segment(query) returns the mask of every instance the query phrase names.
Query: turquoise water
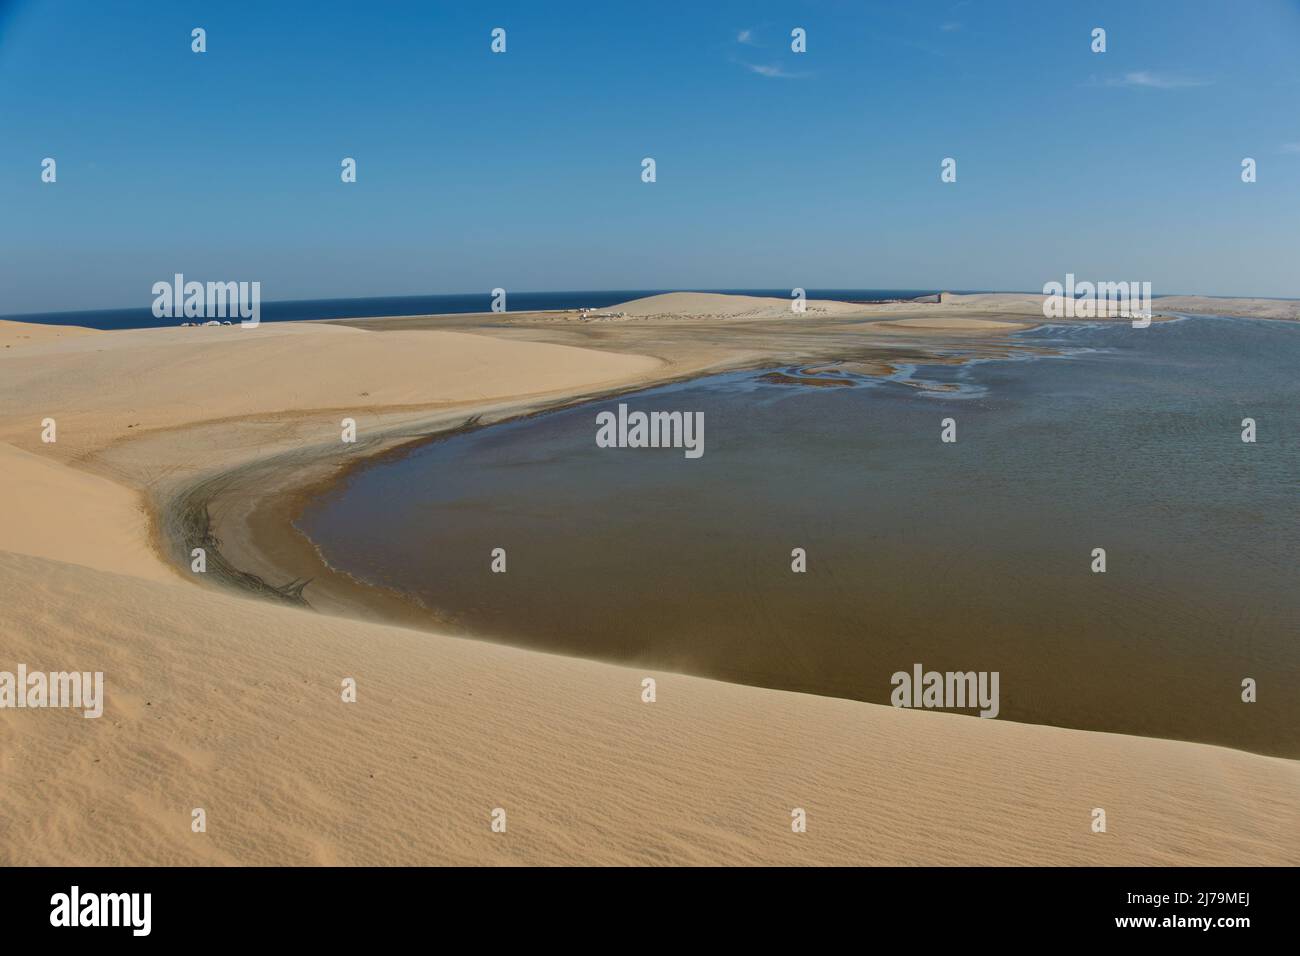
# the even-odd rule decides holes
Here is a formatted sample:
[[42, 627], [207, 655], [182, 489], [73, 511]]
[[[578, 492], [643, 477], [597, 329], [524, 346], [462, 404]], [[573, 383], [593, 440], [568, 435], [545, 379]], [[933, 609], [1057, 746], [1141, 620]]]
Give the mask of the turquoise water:
[[[299, 523], [334, 567], [413, 595], [446, 628], [519, 645], [793, 690], [888, 703], [893, 673], [921, 662], [926, 669], [1000, 672], [1000, 718], [1212, 742], [1261, 752], [1300, 756], [1300, 599], [1295, 563], [1300, 550], [1300, 325], [1239, 319], [1192, 318], [1135, 331], [1127, 325], [1047, 327], [1017, 336], [1060, 356], [908, 368], [886, 381], [842, 373], [852, 386], [828, 388], [766, 382], [762, 371], [721, 375], [464, 434], [364, 468], [309, 508]], [[693, 461], [676, 449], [601, 449], [595, 445], [596, 415], [622, 401], [634, 409], [704, 412], [705, 454]], [[506, 548], [508, 573], [490, 572], [490, 551]], [[808, 572], [791, 573], [791, 549], [807, 549]], [[1258, 681], [1258, 703], [1241, 702], [1241, 680]], [[1241, 420], [1256, 419], [1258, 442], [1241, 442]], [[943, 418], [956, 419], [957, 442], [939, 441]], [[1092, 550], [1106, 549], [1107, 573], [1092, 573]]]

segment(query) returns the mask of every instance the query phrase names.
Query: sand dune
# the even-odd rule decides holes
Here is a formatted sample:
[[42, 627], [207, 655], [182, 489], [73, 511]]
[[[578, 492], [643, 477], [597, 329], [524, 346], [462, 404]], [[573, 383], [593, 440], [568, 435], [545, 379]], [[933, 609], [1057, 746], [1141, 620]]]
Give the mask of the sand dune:
[[148, 543], [148, 523], [140, 494], [120, 485], [4, 444], [0, 444], [0, 548], [23, 554], [45, 557], [154, 580], [177, 581], [177, 573], [163, 563]]
[[50, 341], [70, 339], [88, 335], [97, 335], [102, 334], [97, 330], [76, 326], [60, 326], [29, 323], [0, 319], [0, 349], [12, 348]]
[[[654, 316], [680, 318], [787, 318], [794, 314], [791, 298], [784, 298], [690, 292], [675, 292], [640, 298], [599, 310], [602, 314], [623, 312], [630, 316]], [[863, 310], [861, 304], [822, 300], [806, 300], [806, 313], [819, 314], [852, 314]]]
[[[641, 703], [641, 670], [513, 649], [279, 605], [193, 582], [154, 556], [160, 532], [138, 508], [142, 499], [156, 512], [168, 495], [293, 447], [331, 455], [342, 410], [361, 409], [367, 429], [494, 413], [678, 374], [691, 364], [689, 323], [678, 333], [673, 361], [634, 353], [633, 340], [601, 330], [600, 351], [528, 340], [529, 329], [474, 334], [413, 328], [383, 333], [319, 324], [152, 330], [57, 338], [0, 354], [0, 582], [0, 668], [103, 670], [108, 688], [105, 714], [96, 720], [65, 710], [0, 710], [0, 864], [218, 863], [1300, 863], [1300, 763], [1201, 745], [923, 713], [658, 673], [658, 701]], [[703, 338], [696, 367], [753, 361], [755, 342], [729, 345]], [[40, 443], [40, 419], [58, 418], [58, 443]], [[508, 811], [508, 832], [492, 833], [488, 815], [498, 806]], [[1106, 808], [1109, 833], [1090, 832], [1092, 808]], [[765, 305], [698, 302], [744, 316]], [[794, 807], [808, 810], [808, 833], [789, 830]], [[191, 833], [191, 810], [207, 811], [207, 833]], [[358, 681], [357, 703], [339, 698], [346, 676]], [[842, 334], [871, 338], [873, 323], [850, 324]], [[919, 323], [913, 334], [942, 337], [950, 328]], [[766, 347], [785, 349], [785, 330]]]
[[[922, 713], [659, 674], [656, 703], [640, 702], [641, 671], [339, 619], [227, 595], [0, 553], [0, 624], [6, 660], [42, 667], [104, 671], [108, 704], [98, 721], [65, 711], [5, 711], [0, 722], [0, 780], [7, 806], [0, 818], [0, 859], [7, 863], [311, 864], [454, 863], [1298, 863], [1297, 763], [1197, 745]], [[1090, 832], [1091, 809], [1106, 808], [1109, 833]], [[507, 833], [492, 834], [489, 814], [499, 806], [507, 811]], [[795, 806], [809, 812], [808, 833], [789, 830]], [[345, 676], [359, 682], [356, 704], [339, 697]], [[190, 832], [194, 807], [207, 811], [207, 833]]]
[[[62, 458], [86, 454], [150, 430], [167, 429], [191, 423], [315, 409], [332, 411], [321, 417], [321, 427], [337, 433], [340, 416], [382, 408], [473, 402], [568, 390], [624, 381], [656, 370], [661, 364], [653, 358], [586, 351], [564, 346], [514, 342], [459, 332], [395, 332], [378, 335], [341, 325], [266, 322], [255, 329], [233, 326], [131, 330], [29, 346], [0, 357], [0, 440]], [[40, 419], [49, 416], [58, 421], [58, 441], [56, 445], [39, 445]], [[18, 406], [31, 411], [25, 418], [11, 414]]]
[[[624, 313], [629, 317], [652, 318], [770, 319], [787, 318], [792, 315], [791, 299], [682, 292], [650, 296], [602, 309], [602, 313]], [[959, 293], [943, 292], [939, 304], [927, 301], [875, 303], [855, 303], [808, 299], [806, 315], [870, 315], [883, 312], [918, 312], [934, 318], [934, 313], [970, 312], [1042, 319], [1044, 295], [1035, 293]], [[1256, 298], [1221, 298], [1202, 296], [1156, 296], [1151, 304], [1155, 312], [1212, 314], [1271, 319], [1300, 320], [1300, 301]], [[927, 325], [928, 329], [953, 326]]]
[[[1289, 320], [1300, 320], [1300, 301], [1258, 298], [1221, 298], [1205, 296], [1157, 296], [1152, 298], [1152, 309], [1157, 313], [1186, 313]], [[968, 310], [995, 311], [1010, 314], [1042, 317], [1044, 295], [1031, 293], [994, 293], [960, 294], [944, 292], [942, 296], [942, 306]]]

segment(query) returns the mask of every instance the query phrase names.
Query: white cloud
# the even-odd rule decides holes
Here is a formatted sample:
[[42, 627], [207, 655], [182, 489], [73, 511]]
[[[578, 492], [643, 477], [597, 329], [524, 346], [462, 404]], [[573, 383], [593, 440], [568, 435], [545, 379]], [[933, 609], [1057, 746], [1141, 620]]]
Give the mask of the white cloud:
[[774, 78], [797, 78], [805, 76], [807, 74], [787, 72], [780, 64], [774, 65], [742, 63], [746, 68], [752, 72], [765, 77]]
[[736, 42], [745, 45], [756, 45], [754, 41], [752, 29], [741, 29], [736, 38]]
[[1112, 78], [1106, 81], [1106, 85], [1120, 87], [1137, 87], [1168, 90], [1204, 86], [1209, 85], [1208, 81], [1188, 77], [1142, 71], [1128, 73], [1121, 77]]
[[1300, 142], [1293, 143], [1287, 143], [1282, 145], [1280, 149], [1281, 152], [1291, 154], [1300, 154]]

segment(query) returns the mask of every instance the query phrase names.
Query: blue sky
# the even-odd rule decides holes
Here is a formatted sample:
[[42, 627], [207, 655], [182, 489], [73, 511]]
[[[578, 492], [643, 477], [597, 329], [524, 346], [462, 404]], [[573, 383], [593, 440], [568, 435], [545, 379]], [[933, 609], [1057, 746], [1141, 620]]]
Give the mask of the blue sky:
[[[868, 287], [1035, 289], [1072, 271], [1081, 278], [1152, 281], [1154, 292], [1300, 296], [1300, 4], [1293, 0], [1237, 2], [696, 2], [484, 3], [0, 0], [0, 313], [150, 305], [152, 284], [179, 271], [196, 280], [261, 280], [264, 299], [589, 288]], [[358, 183], [340, 182], [342, 157], [358, 160]], [[489, 52], [491, 28], [507, 29], [507, 53]], [[791, 28], [807, 29], [808, 53], [790, 52]], [[191, 53], [190, 30], [207, 29], [208, 53]], [[942, 158], [957, 158], [957, 183], [939, 181]], [[39, 181], [44, 157], [57, 159], [58, 183]], [[1241, 159], [1257, 159], [1258, 182], [1241, 183]], [[1107, 29], [1107, 53], [1090, 52], [1090, 31]], [[640, 182], [644, 156], [656, 158], [657, 183]]]

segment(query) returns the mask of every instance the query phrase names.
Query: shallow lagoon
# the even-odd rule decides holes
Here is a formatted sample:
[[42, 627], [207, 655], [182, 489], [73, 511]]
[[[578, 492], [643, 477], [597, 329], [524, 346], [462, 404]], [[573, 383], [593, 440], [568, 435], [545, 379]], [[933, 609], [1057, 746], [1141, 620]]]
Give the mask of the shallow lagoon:
[[[334, 567], [412, 595], [430, 609], [431, 622], [463, 633], [530, 647], [793, 690], [888, 703], [891, 673], [913, 669], [1000, 671], [1000, 719], [1207, 741], [1260, 752], [1300, 757], [1300, 596], [1294, 563], [1300, 551], [1300, 325], [1278, 322], [1193, 317], [1136, 331], [1127, 325], [1044, 327], [1016, 337], [1059, 355], [903, 368], [887, 379], [856, 375], [851, 365], [770, 369], [715, 376], [462, 434], [365, 467], [310, 506], [298, 522]], [[597, 448], [596, 416], [622, 402], [634, 409], [703, 412], [707, 424], [704, 456], [688, 460], [679, 449]], [[1240, 701], [1245, 676], [1259, 682], [1259, 703]], [[807, 573], [791, 573], [791, 549], [807, 549]], [[492, 549], [506, 548], [508, 573], [490, 572]], [[957, 420], [957, 442], [939, 441], [943, 418]], [[1257, 421], [1258, 442], [1242, 443], [1241, 420]], [[1092, 550], [1106, 548], [1107, 573], [1092, 573]]]

